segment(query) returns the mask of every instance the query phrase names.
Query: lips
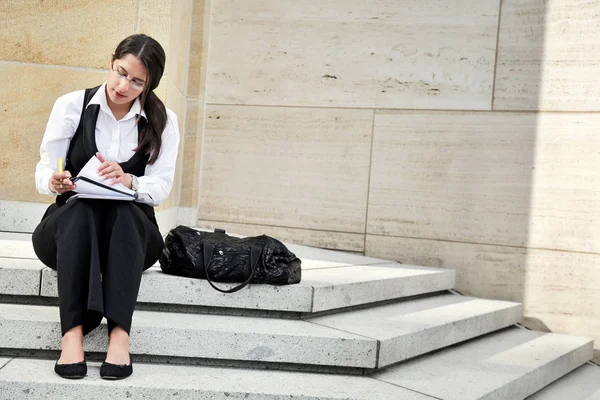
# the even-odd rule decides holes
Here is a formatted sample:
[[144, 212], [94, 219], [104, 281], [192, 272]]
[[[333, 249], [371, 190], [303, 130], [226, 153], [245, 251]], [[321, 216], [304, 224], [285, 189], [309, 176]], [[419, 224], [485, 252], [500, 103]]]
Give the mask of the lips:
[[116, 91], [115, 90], [115, 94], [118, 99], [123, 99], [127, 97], [123, 95]]

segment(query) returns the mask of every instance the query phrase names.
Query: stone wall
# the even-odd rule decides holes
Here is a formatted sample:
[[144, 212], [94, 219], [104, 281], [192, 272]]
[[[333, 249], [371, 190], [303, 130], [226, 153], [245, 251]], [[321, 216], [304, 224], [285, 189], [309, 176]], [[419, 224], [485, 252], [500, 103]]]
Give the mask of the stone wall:
[[[68, 92], [101, 84], [107, 77], [111, 54], [122, 39], [136, 32], [148, 34], [159, 41], [167, 54], [167, 71], [155, 93], [177, 114], [181, 137], [181, 154], [185, 142], [188, 68], [190, 50], [191, 0], [180, 1], [144, 0], [110, 0], [101, 2], [85, 0], [72, 1], [58, 0], [45, 1], [23, 0], [0, 1], [0, 77], [0, 146], [3, 150], [0, 154], [0, 230], [31, 231], [53, 198], [38, 194], [34, 184], [35, 165], [39, 159], [39, 147], [52, 106], [57, 97]], [[159, 220], [166, 221], [161, 225], [168, 226], [175, 222], [180, 195], [183, 157], [179, 157], [174, 189], [171, 195], [159, 208]]]
[[580, 0], [473, 0], [449, 1], [338, 0], [328, 1], [212, 0], [201, 168], [198, 225], [208, 228], [221, 227], [244, 234], [266, 233], [305, 244], [390, 258], [402, 262], [457, 269], [459, 290], [466, 294], [524, 302], [528, 326], [595, 337], [600, 348], [600, 186], [597, 172], [600, 166], [600, 84], [600, 3]]

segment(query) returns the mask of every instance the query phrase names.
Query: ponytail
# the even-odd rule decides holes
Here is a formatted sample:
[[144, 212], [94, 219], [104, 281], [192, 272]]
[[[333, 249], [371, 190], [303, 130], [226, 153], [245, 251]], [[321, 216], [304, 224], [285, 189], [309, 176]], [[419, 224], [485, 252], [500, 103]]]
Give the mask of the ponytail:
[[[162, 132], [164, 131], [167, 121], [167, 113], [164, 103], [158, 98], [154, 92], [150, 90], [147, 94], [144, 92], [141, 106], [145, 112], [147, 120], [140, 130], [140, 137], [138, 142], [138, 146], [135, 151], [143, 149], [146, 154], [151, 154], [147, 164], [153, 164], [158, 157], [162, 142]], [[139, 116], [138, 123], [140, 123], [143, 117]]]

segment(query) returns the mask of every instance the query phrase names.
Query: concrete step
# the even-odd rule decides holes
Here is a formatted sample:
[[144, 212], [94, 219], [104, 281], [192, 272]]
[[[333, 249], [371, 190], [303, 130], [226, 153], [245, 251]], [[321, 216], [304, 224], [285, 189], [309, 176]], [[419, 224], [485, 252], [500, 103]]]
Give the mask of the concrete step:
[[30, 233], [11, 232], [3, 231], [0, 230], [0, 240], [17, 240], [30, 241], [31, 239], [32, 234]]
[[[340, 253], [340, 261], [317, 260], [316, 257], [327, 258], [319, 249], [309, 249], [307, 253], [308, 267], [304, 267], [302, 282], [295, 285], [278, 286], [268, 285], [250, 285], [237, 293], [225, 294], [213, 290], [205, 280], [186, 278], [164, 274], [159, 267], [153, 267], [144, 272], [137, 303], [229, 309], [272, 311], [303, 314], [310, 314], [359, 306], [452, 289], [455, 283], [455, 273], [451, 270], [414, 266]], [[0, 295], [24, 295], [57, 298], [56, 272], [46, 267], [38, 259], [12, 258], [0, 258]], [[234, 284], [218, 284], [226, 289]], [[321, 255], [311, 255], [314, 250]], [[376, 260], [379, 264], [367, 264]]]
[[412, 360], [373, 374], [374, 378], [443, 400], [513, 400], [524, 399], [589, 361], [593, 355], [593, 341], [586, 338], [536, 332], [518, 328], [509, 329], [467, 342], [455, 347], [446, 349]]
[[527, 400], [600, 400], [600, 367], [589, 363], [579, 368], [553, 383], [543, 389], [535, 394], [527, 398]]
[[310, 400], [432, 400], [426, 396], [364, 376], [353, 376], [277, 371], [252, 370], [136, 363], [134, 358], [134, 375], [122, 381], [104, 381], [99, 376], [99, 363], [88, 363], [88, 373], [86, 378], [76, 381], [61, 378], [53, 372], [54, 361], [27, 359], [0, 359], [0, 398], [15, 400], [50, 400], [79, 399], [97, 400], [114, 399], [133, 399], [156, 400], [170, 399], [189, 400], [277, 400], [289, 399]]
[[[333, 268], [317, 268], [304, 270], [302, 280], [299, 284], [282, 286], [264, 285], [250, 285], [237, 293], [225, 294], [215, 291], [205, 280], [186, 278], [164, 274], [159, 268], [152, 268], [144, 273], [137, 302], [210, 307], [278, 311], [302, 313], [315, 313], [358, 306], [447, 290], [453, 288], [455, 283], [455, 271], [414, 266], [405, 266], [394, 262], [367, 266], [361, 265]], [[56, 272], [47, 268], [42, 271], [41, 296], [57, 297]], [[230, 288], [236, 284], [217, 284], [223, 288]]]
[[46, 267], [38, 260], [15, 258], [0, 258], [0, 295], [36, 296], [40, 296], [42, 270]]
[[377, 339], [380, 347], [377, 368], [381, 368], [510, 326], [520, 322], [523, 316], [522, 305], [515, 303], [480, 299], [449, 294], [444, 294], [361, 310], [313, 318], [308, 320], [313, 323], [356, 334]]
[[[0, 257], [5, 258], [13, 258], [34, 259], [38, 259], [33, 249], [32, 245], [31, 240], [14, 239], [8, 239], [0, 239]], [[6, 237], [5, 235], [2, 237]]]
[[[0, 399], [55, 400], [67, 398], [84, 398], [92, 400], [104, 400], [109, 393], [113, 398], [156, 400], [168, 398], [229, 400], [234, 399], [261, 400], [279, 400], [295, 398], [305, 400], [459, 400], [520, 400], [583, 364], [592, 354], [591, 342], [587, 339], [511, 329], [404, 363], [384, 372], [366, 376], [354, 376], [310, 373], [137, 363], [134, 356], [134, 374], [126, 380], [105, 382], [99, 378], [99, 363], [89, 363], [88, 374], [83, 380], [73, 381], [62, 379], [53, 372], [54, 361], [19, 358], [0, 358]], [[563, 397], [537, 397], [546, 400], [596, 400], [594, 388], [590, 386], [578, 390], [572, 385], [594, 379], [594, 370], [582, 370], [586, 375], [567, 375], [566, 380], [577, 378]], [[545, 390], [556, 387], [560, 380]]]
[[[522, 311], [520, 304], [468, 298], [455, 295], [441, 295], [428, 298], [409, 300], [405, 302], [304, 320], [283, 320], [252, 317], [136, 311], [133, 320], [131, 352], [137, 355], [186, 358], [188, 363], [203, 363], [214, 360], [261, 364], [267, 363], [273, 367], [289, 369], [298, 366], [325, 367], [335, 371], [347, 371], [351, 369], [370, 370], [391, 364], [509, 326], [520, 320]], [[60, 345], [60, 327], [57, 307], [0, 304], [0, 348], [17, 350], [58, 350]], [[103, 353], [107, 346], [106, 330], [104, 325], [86, 338], [86, 352]]]

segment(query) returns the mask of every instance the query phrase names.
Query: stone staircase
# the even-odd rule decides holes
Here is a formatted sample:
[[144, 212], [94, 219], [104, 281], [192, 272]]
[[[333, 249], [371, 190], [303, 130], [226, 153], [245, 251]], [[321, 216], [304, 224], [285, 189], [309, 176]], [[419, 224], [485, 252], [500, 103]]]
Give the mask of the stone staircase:
[[252, 285], [235, 294], [220, 294], [203, 281], [164, 275], [156, 265], [144, 274], [133, 321], [131, 350], [135, 375], [123, 381], [112, 382], [100, 380], [98, 370], [107, 341], [105, 324], [86, 338], [85, 347], [90, 369], [85, 380], [66, 381], [52, 372], [60, 347], [60, 329], [57, 302], [56, 274], [36, 259], [28, 234], [0, 234], [0, 399], [58, 399], [75, 398], [98, 399], [248, 399], [252, 400], [313, 399], [407, 400], [448, 399], [525, 399], [600, 399], [600, 368], [586, 362], [592, 359], [593, 347], [590, 339], [525, 330], [516, 325], [522, 318], [521, 304], [464, 297], [454, 292], [454, 271], [405, 265], [385, 260], [289, 244], [290, 249], [303, 260], [303, 281], [297, 285], [284, 286]]

